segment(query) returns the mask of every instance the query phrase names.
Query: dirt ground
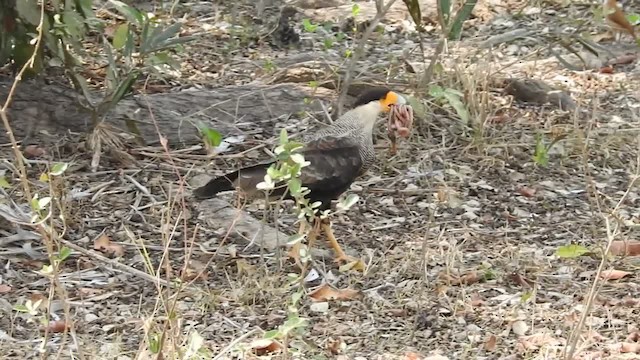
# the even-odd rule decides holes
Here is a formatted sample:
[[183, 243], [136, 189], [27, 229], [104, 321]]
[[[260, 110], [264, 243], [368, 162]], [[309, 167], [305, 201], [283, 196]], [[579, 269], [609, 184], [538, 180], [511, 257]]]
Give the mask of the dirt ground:
[[[179, 358], [195, 347], [194, 359], [563, 359], [566, 346], [577, 335], [575, 359], [640, 359], [640, 256], [609, 256], [603, 270], [613, 270], [608, 280], [597, 281], [595, 301], [587, 302], [608, 242], [637, 241], [640, 218], [640, 193], [637, 182], [640, 167], [638, 67], [635, 63], [577, 71], [568, 70], [547, 51], [549, 32], [569, 33], [577, 19], [594, 18], [584, 31], [599, 35], [607, 29], [592, 15], [597, 6], [583, 3], [480, 1], [459, 42], [449, 42], [431, 83], [460, 92], [470, 114], [466, 122], [450, 103], [429, 95], [415, 95], [422, 105], [410, 140], [400, 141], [398, 154], [390, 156], [382, 128], [378, 137], [378, 163], [351, 188], [361, 199], [353, 208], [332, 218], [334, 230], [344, 249], [367, 262], [365, 272], [343, 271], [329, 257], [314, 257], [302, 282], [291, 281], [301, 272], [282, 250], [268, 251], [248, 241], [256, 234], [227, 236], [229, 227], [209, 228], [200, 203], [188, 198], [184, 206], [176, 199], [177, 171], [188, 180], [198, 173], [218, 174], [269, 155], [255, 147], [274, 139], [284, 125], [293, 133], [315, 127], [324, 114], [292, 114], [292, 119], [266, 119], [222, 155], [209, 160], [201, 149], [172, 152], [175, 166], [162, 157], [162, 148], [147, 148], [135, 156], [140, 168], [123, 169], [105, 153], [98, 173], [87, 171], [92, 155], [53, 149], [78, 169], [67, 173], [64, 186], [68, 191], [64, 240], [92, 251], [97, 238], [122, 254], [104, 259], [76, 252], [63, 263], [62, 278], [74, 325], [73, 334], [49, 334], [43, 354], [40, 318], [13, 311], [15, 305], [44, 298], [54, 322], [64, 317], [63, 302], [53, 292], [49, 278], [39, 273], [48, 253], [38, 236], [24, 228], [19, 242], [2, 240], [0, 283], [0, 352], [6, 358], [56, 357], [95, 359], [158, 359], [152, 345], [165, 340], [164, 358]], [[334, 39], [335, 29], [305, 31], [304, 19], [314, 23], [353, 15], [352, 2], [336, 1], [337, 8], [312, 9], [321, 1], [302, 2], [291, 22], [301, 40], [290, 47], [273, 45], [280, 3], [268, 5], [259, 17], [252, 2], [224, 6], [205, 1], [179, 5], [173, 17], [184, 17], [186, 31], [201, 36], [181, 53], [182, 70], [166, 80], [170, 88], [209, 87], [274, 81], [287, 60], [304, 54], [345, 65], [345, 52], [356, 47], [358, 36], [347, 32], [344, 39]], [[410, 95], [418, 94], [419, 80], [438, 43], [438, 30], [429, 25], [424, 36], [425, 56], [420, 55], [419, 38], [400, 0], [369, 42], [363, 62], [370, 65], [355, 78], [387, 83]], [[494, 77], [532, 77], [569, 91], [577, 107], [572, 111], [518, 102], [492, 84]], [[263, 334], [293, 320], [292, 306], [307, 324], [277, 343], [288, 349], [286, 356]], [[289, 235], [298, 230], [287, 204], [274, 222], [272, 213], [263, 221]], [[515, 29], [531, 30], [533, 35], [480, 50], [479, 43]], [[562, 257], [556, 251], [574, 243], [591, 250], [582, 256]], [[158, 286], [157, 279], [187, 279], [190, 285], [179, 290]], [[245, 209], [262, 222], [264, 203], [248, 204]], [[372, 3], [360, 2], [355, 24], [371, 13]], [[329, 299], [312, 290], [329, 283], [336, 299]], [[35, 161], [29, 171], [35, 181], [44, 167]], [[622, 45], [603, 38], [598, 44], [612, 49]], [[12, 161], [10, 147], [2, 146], [4, 162]], [[233, 193], [220, 197], [235, 205]], [[425, 9], [425, 19], [436, 19]], [[147, 279], [130, 269], [151, 275]], [[14, 234], [3, 229], [5, 239]]]

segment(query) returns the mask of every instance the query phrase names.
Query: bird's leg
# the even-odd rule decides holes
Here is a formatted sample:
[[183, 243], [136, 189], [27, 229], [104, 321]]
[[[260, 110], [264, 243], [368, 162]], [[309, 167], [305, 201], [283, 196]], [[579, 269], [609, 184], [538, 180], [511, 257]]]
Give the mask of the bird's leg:
[[332, 231], [330, 219], [321, 219], [321, 226], [324, 231], [331, 246], [336, 253], [336, 261], [343, 261], [349, 263], [353, 263], [352, 269], [361, 270], [361, 271], [365, 269], [365, 264], [361, 260], [347, 255], [341, 247]]

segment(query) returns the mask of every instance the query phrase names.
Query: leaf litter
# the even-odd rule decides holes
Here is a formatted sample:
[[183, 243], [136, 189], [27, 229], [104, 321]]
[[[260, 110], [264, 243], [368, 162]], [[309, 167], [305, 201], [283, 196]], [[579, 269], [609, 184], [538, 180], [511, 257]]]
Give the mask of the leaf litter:
[[[515, 76], [532, 75], [550, 82], [559, 74], [571, 80], [573, 96], [594, 112], [596, 121], [580, 114], [580, 121], [556, 110], [519, 104], [507, 96], [483, 91], [503, 121], [483, 123], [483, 136], [470, 140], [451, 105], [429, 102], [410, 142], [400, 143], [393, 159], [380, 153], [380, 162], [354, 188], [361, 200], [350, 210], [334, 219], [335, 234], [344, 246], [372, 259], [366, 274], [327, 272], [321, 265], [305, 284], [311, 289], [298, 310], [311, 322], [302, 338], [316, 346], [304, 348], [310, 353], [337, 350], [348, 359], [467, 359], [470, 346], [481, 346], [479, 358], [515, 358], [526, 353], [560, 358], [562, 348], [584, 309], [584, 300], [594, 276], [579, 277], [582, 272], [595, 272], [599, 264], [598, 251], [606, 241], [605, 223], [594, 204], [594, 191], [600, 195], [601, 206], [613, 208], [635, 174], [636, 103], [616, 85], [632, 75], [616, 69], [614, 74], [573, 73], [551, 63], [520, 63], [507, 69]], [[149, 271], [140, 245], [132, 243], [123, 227], [127, 225], [144, 246], [155, 270], [178, 274], [206, 291], [190, 292], [179, 300], [175, 313], [199, 331], [214, 354], [257, 327], [265, 331], [279, 327], [286, 319], [289, 297], [287, 273], [297, 271], [291, 264], [283, 265], [276, 255], [247, 245], [254, 234], [225, 235], [227, 229], [199, 229], [192, 252], [185, 251], [184, 234], [165, 222], [168, 216], [178, 217], [180, 211], [149, 200], [149, 193], [160, 203], [168, 193], [165, 185], [177, 183], [173, 169], [163, 162], [163, 149], [147, 147], [137, 155], [141, 169], [108, 169], [100, 176], [79, 172], [68, 177], [74, 187], [94, 190], [90, 197], [76, 198], [70, 219], [79, 225], [66, 235], [84, 247], [94, 249], [140, 271]], [[71, 288], [70, 299], [83, 327], [77, 336], [84, 349], [108, 356], [95, 340], [135, 352], [146, 336], [138, 330], [144, 319], [150, 331], [163, 323], [153, 316], [158, 298], [153, 284], [101, 262], [75, 256], [65, 265], [62, 283]], [[610, 253], [616, 257], [588, 318], [590, 332], [585, 329], [580, 358], [614, 359], [621, 354], [640, 354], [637, 335], [627, 327], [637, 323], [637, 308], [640, 303], [636, 257], [640, 256], [636, 230], [640, 193], [633, 187], [618, 212], [625, 231], [612, 244]], [[214, 27], [220, 30], [203, 32], [203, 46], [186, 48], [181, 84], [187, 86], [226, 86], [266, 80], [268, 60], [286, 68], [287, 55], [273, 62], [274, 50], [259, 54], [250, 45], [228, 50], [216, 46], [229, 37], [229, 27]], [[172, 153], [177, 160], [215, 171], [251, 163], [264, 155], [251, 149], [254, 141], [266, 141], [288, 124], [274, 119], [253, 125], [255, 132], [238, 142], [230, 138], [214, 150], [223, 153], [249, 151], [239, 159], [219, 157], [212, 160], [194, 148], [191, 153]], [[562, 10], [581, 17], [580, 9], [572, 7], [534, 11], [526, 6], [524, 19], [510, 18], [496, 9], [484, 4], [488, 16], [469, 25], [468, 37], [481, 32], [504, 33], [504, 26], [544, 30]], [[400, 31], [395, 35], [376, 39], [365, 62], [370, 81], [384, 81], [400, 64], [385, 60], [390, 53], [402, 60], [405, 48], [417, 47], [418, 38]], [[35, 300], [61, 309], [42, 294], [48, 284], [25, 262], [7, 262], [2, 282], [10, 287], [3, 297], [13, 305], [25, 291]], [[517, 54], [537, 47], [526, 38], [494, 49], [495, 64], [503, 65], [520, 59]], [[255, 335], [239, 343], [267, 357], [277, 355], [284, 345]], [[440, 86], [462, 92], [469, 106], [477, 90], [463, 87], [466, 81], [483, 79], [448, 73]], [[477, 49], [464, 39], [443, 56], [443, 69]], [[185, 24], [187, 32], [196, 33], [205, 25], [190, 15], [209, 15], [212, 9], [199, 10], [196, 3]], [[32, 335], [24, 321], [12, 328], [5, 316], [0, 328], [15, 329], [10, 336], [24, 341]], [[536, 147], [543, 153], [555, 131], [570, 134], [561, 146], [535, 157]], [[299, 52], [310, 52], [316, 59], [340, 56], [311, 46]], [[222, 256], [218, 249], [230, 244], [236, 245], [233, 256]], [[219, 56], [223, 52], [242, 61], [232, 67]], [[262, 208], [252, 203], [246, 209], [261, 220]], [[413, 75], [396, 72], [396, 81], [409, 83]], [[278, 221], [293, 230], [293, 219], [284, 215]], [[47, 155], [36, 147], [29, 149], [31, 158]], [[1, 353], [24, 351], [3, 343]], [[240, 13], [253, 11], [251, 4], [239, 4]], [[332, 338], [339, 348], [319, 346]], [[311, 127], [315, 120], [306, 119], [298, 125]], [[426, 47], [433, 45], [432, 34], [427, 34]], [[90, 157], [76, 160], [90, 165]], [[420, 57], [404, 59], [419, 64]], [[194, 214], [196, 204], [186, 204]], [[624, 83], [635, 91], [635, 82]], [[546, 166], [534, 162], [543, 158]]]

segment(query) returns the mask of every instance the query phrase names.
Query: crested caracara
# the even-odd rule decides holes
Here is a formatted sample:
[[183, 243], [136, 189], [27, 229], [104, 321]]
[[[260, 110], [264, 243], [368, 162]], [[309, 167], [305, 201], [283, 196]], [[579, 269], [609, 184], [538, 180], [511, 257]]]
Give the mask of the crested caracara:
[[[307, 136], [303, 140], [304, 146], [300, 152], [310, 164], [302, 168], [299, 178], [303, 186], [310, 190], [308, 197], [311, 203], [320, 202], [320, 212], [331, 208], [331, 202], [336, 199], [349, 188], [356, 178], [363, 174], [375, 161], [375, 155], [373, 141], [373, 129], [380, 115], [386, 113], [394, 113], [397, 107], [404, 109], [403, 113], [413, 115], [403, 96], [386, 88], [375, 88], [364, 91], [355, 101], [353, 108], [340, 117], [331, 125]], [[213, 179], [203, 186], [192, 191], [195, 197], [201, 199], [210, 198], [220, 192], [238, 189], [246, 196], [254, 196], [258, 191], [256, 185], [263, 181], [267, 170], [274, 161], [269, 161], [240, 169]], [[320, 224], [337, 256], [337, 260], [351, 260], [340, 247], [333, 233], [329, 219], [323, 219]], [[287, 187], [277, 183], [270, 196], [292, 199], [290, 195], [284, 193]], [[411, 119], [404, 119], [405, 128], [411, 126]], [[315, 231], [310, 237], [315, 236]]]

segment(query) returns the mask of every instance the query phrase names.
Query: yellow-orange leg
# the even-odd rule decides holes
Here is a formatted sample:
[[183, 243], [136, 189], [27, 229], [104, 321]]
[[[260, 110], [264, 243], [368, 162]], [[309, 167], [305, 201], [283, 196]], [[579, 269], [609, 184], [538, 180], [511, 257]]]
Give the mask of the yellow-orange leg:
[[353, 263], [352, 269], [361, 270], [361, 271], [365, 269], [365, 264], [361, 260], [347, 255], [343, 250], [339, 244], [331, 228], [331, 223], [328, 219], [324, 219], [321, 226], [324, 231], [331, 246], [336, 253], [336, 261], [343, 261], [349, 263]]

